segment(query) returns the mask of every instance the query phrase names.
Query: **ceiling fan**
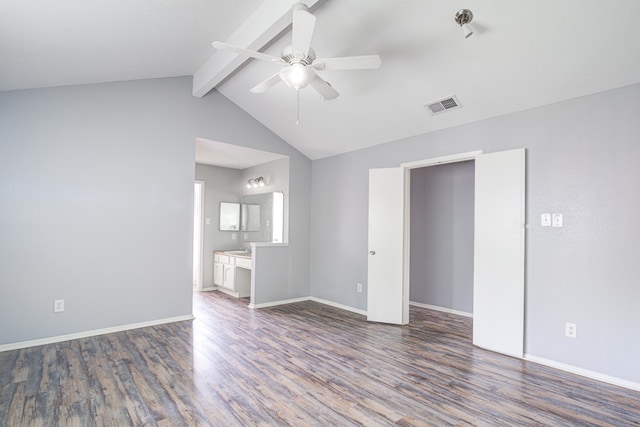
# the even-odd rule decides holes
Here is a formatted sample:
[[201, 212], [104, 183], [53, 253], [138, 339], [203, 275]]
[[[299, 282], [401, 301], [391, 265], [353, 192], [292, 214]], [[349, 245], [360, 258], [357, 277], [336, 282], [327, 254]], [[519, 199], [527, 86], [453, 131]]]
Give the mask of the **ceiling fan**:
[[280, 58], [217, 41], [212, 43], [215, 48], [242, 54], [257, 59], [278, 64], [284, 66], [279, 72], [253, 87], [250, 91], [254, 93], [262, 93], [281, 81], [297, 91], [310, 85], [326, 100], [334, 99], [340, 95], [330, 84], [318, 75], [317, 71], [330, 70], [378, 69], [382, 62], [378, 55], [371, 55], [327, 58], [317, 59], [314, 50], [310, 47], [316, 19], [305, 4], [297, 3], [292, 6], [293, 17], [292, 26], [292, 44], [284, 48]]

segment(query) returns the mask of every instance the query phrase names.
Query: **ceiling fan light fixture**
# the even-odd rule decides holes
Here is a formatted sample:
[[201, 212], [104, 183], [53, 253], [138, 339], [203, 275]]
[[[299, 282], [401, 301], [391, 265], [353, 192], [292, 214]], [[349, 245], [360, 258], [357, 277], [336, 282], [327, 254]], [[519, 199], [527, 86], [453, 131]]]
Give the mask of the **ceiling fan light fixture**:
[[280, 77], [288, 86], [297, 90], [304, 88], [317, 76], [314, 70], [300, 63], [293, 63], [291, 66], [284, 68], [280, 71]]

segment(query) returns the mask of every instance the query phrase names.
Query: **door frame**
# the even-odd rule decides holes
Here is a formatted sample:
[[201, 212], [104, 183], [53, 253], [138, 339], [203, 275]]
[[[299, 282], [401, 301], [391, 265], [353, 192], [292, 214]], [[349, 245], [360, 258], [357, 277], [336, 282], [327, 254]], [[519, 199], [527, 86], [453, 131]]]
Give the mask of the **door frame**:
[[408, 319], [409, 302], [410, 294], [410, 241], [411, 231], [410, 227], [411, 221], [410, 215], [411, 185], [411, 170], [414, 169], [473, 160], [477, 157], [483, 154], [483, 150], [477, 150], [466, 152], [404, 163], [400, 165], [404, 172], [404, 209], [405, 213], [404, 218], [404, 237], [403, 260], [403, 310], [406, 310], [406, 318]]
[[[200, 291], [204, 289], [204, 245], [204, 232], [205, 220], [204, 215], [205, 211], [204, 207], [205, 203], [204, 196], [205, 198], [205, 181], [196, 179], [194, 182], [194, 191], [196, 185], [199, 184], [200, 188], [200, 259], [198, 262], [199, 265], [198, 280], [197, 286], [193, 286], [193, 290]], [[194, 228], [195, 226], [195, 210], [194, 212]], [[195, 260], [196, 259], [192, 259], [192, 267]], [[195, 200], [194, 202], [194, 211], [195, 209]]]

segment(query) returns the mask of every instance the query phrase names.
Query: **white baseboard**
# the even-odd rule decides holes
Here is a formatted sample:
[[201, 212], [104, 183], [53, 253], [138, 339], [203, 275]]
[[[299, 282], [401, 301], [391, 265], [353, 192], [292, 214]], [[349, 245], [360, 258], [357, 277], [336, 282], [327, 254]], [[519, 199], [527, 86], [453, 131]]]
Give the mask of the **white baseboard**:
[[241, 296], [239, 292], [231, 290], [222, 287], [218, 287], [217, 286], [216, 291], [221, 292], [227, 294], [236, 298], [244, 298], [249, 296], [250, 295], [242, 296]]
[[299, 297], [301, 298], [296, 298], [285, 300], [276, 301], [264, 303], [257, 304], [253, 304], [253, 302], [249, 303], [249, 308], [256, 309], [264, 308], [281, 305], [289, 304], [293, 303], [306, 301], [310, 300], [310, 297]]
[[337, 308], [366, 316], [368, 311], [359, 309], [353, 307], [341, 304], [315, 297], [308, 298], [312, 301]]
[[424, 308], [443, 312], [462, 316], [469, 317], [473, 317], [472, 313], [461, 311], [444, 307], [437, 306], [416, 302], [410, 300], [410, 305], [412, 305]]
[[555, 361], [527, 354], [523, 355], [525, 360], [543, 365], [557, 369], [575, 374], [603, 382], [637, 391], [640, 391], [640, 383], [633, 382], [604, 374]]
[[14, 343], [0, 345], [0, 352], [25, 348], [55, 343], [77, 339], [101, 335], [111, 333], [152, 326], [194, 319], [194, 315], [186, 315], [143, 322], [87, 331], [39, 339]]
[[256, 304], [250, 303], [249, 308], [259, 309], [263, 308], [300, 302], [307, 301], [312, 301], [344, 310], [367, 316], [365, 315], [368, 313], [364, 310], [357, 309], [346, 305], [341, 304], [315, 297], [301, 297], [292, 299], [270, 302], [266, 303]]

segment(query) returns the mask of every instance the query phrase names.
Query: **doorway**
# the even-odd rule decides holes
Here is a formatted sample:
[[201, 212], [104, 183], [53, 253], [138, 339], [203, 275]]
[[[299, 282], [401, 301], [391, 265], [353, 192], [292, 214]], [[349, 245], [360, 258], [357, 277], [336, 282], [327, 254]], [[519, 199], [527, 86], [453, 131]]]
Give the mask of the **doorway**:
[[410, 288], [409, 292], [410, 304], [449, 313], [471, 317], [473, 310], [474, 182], [474, 160], [464, 161], [412, 169], [410, 175]]
[[[410, 252], [410, 169], [474, 159], [474, 196], [473, 343], [480, 347], [522, 358], [524, 341], [524, 261], [525, 223], [525, 148], [491, 153], [471, 152], [404, 164], [399, 168], [369, 169], [369, 243], [367, 317], [368, 321], [398, 324], [409, 324]], [[375, 274], [384, 269], [388, 275]]]
[[193, 238], [193, 291], [203, 291], [203, 245], [204, 241], [203, 234], [204, 230], [203, 223], [204, 217], [203, 212], [204, 202], [204, 181], [194, 181], [194, 215]]

